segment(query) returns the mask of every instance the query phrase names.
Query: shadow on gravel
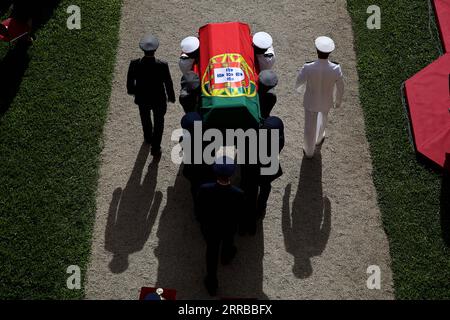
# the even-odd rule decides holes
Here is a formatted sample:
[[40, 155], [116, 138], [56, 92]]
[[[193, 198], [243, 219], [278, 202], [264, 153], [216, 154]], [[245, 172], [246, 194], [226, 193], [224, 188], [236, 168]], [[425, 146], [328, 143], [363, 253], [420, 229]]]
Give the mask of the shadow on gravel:
[[162, 200], [163, 196], [161, 192], [155, 192], [157, 182], [158, 162], [153, 160], [149, 165], [149, 169], [142, 182], [143, 173], [149, 152], [149, 146], [143, 143], [138, 154], [132, 173], [124, 189], [120, 187], [115, 190], [113, 194], [113, 198], [110, 205], [105, 233], [105, 249], [114, 254], [109, 266], [112, 273], [123, 273], [128, 267], [128, 255], [142, 250], [149, 237], [157, 216]]
[[0, 117], [8, 110], [17, 93], [30, 60], [28, 52], [28, 46], [23, 44], [18, 44], [13, 49], [9, 50], [0, 62]]
[[[19, 42], [7, 51], [6, 55], [2, 56], [0, 62], [0, 118], [8, 111], [19, 89], [24, 75], [28, 67], [30, 59], [28, 52], [29, 45]], [[59, 4], [61, 0], [44, 0], [40, 1], [12, 0], [1, 0], [0, 9], [0, 17], [9, 11], [11, 4], [16, 3], [16, 11], [15, 13], [26, 20], [31, 17], [33, 22], [32, 33], [34, 34], [47, 23], [52, 16], [56, 8]], [[2, 45], [8, 46], [5, 42]]]
[[[173, 186], [167, 189], [167, 203], [160, 217], [157, 235], [159, 239], [159, 243], [154, 253], [158, 259], [158, 267], [157, 286], [173, 289], [177, 289], [177, 299], [211, 299], [206, 290], [203, 281], [206, 274], [205, 242], [201, 234], [200, 227], [194, 216], [189, 182], [182, 175], [182, 169], [180, 168]], [[218, 275], [219, 285], [218, 298], [238, 298], [263, 299], [267, 298], [262, 291], [263, 273], [262, 262], [264, 251], [262, 230], [254, 237], [240, 238], [236, 235], [237, 254], [231, 265], [224, 267], [219, 264]]]
[[325, 248], [329, 237], [331, 226], [331, 204], [328, 198], [323, 196], [322, 181], [322, 158], [319, 150], [313, 159], [309, 159], [303, 158], [301, 166], [299, 182], [296, 195], [290, 208], [291, 188], [290, 184], [286, 187], [283, 199], [282, 222], [282, 227], [286, 250], [294, 256], [293, 274], [298, 278], [306, 278], [312, 275], [313, 271], [311, 262], [311, 258], [320, 255]]

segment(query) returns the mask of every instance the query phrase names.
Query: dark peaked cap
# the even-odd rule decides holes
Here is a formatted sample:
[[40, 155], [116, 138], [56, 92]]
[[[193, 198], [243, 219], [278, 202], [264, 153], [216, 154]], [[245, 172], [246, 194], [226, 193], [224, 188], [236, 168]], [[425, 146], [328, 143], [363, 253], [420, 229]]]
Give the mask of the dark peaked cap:
[[154, 36], [150, 34], [146, 34], [141, 40], [139, 44], [140, 48], [144, 51], [155, 51], [158, 49], [159, 45], [159, 40]]
[[278, 83], [278, 78], [276, 74], [273, 70], [265, 70], [259, 73], [259, 82], [263, 85], [267, 87], [271, 88], [275, 87]]
[[282, 130], [284, 129], [284, 125], [282, 120], [279, 118], [275, 116], [271, 116], [264, 120], [263, 128], [268, 129], [278, 129]]
[[202, 121], [202, 119], [201, 115], [197, 112], [188, 112], [182, 117], [181, 122], [181, 127], [184, 129], [190, 129], [194, 127], [194, 122], [197, 121]]

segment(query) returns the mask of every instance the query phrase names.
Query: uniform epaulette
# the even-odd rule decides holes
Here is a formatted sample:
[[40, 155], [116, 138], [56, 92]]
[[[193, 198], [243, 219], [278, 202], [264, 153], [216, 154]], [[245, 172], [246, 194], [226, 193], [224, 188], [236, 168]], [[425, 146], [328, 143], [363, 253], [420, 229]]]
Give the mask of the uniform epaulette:
[[316, 61], [309, 61], [304, 64], [314, 63]]
[[265, 52], [264, 57], [272, 57], [275, 55], [271, 53], [266, 53]]
[[334, 61], [330, 61], [333, 63], [337, 65], [341, 64], [339, 63]]

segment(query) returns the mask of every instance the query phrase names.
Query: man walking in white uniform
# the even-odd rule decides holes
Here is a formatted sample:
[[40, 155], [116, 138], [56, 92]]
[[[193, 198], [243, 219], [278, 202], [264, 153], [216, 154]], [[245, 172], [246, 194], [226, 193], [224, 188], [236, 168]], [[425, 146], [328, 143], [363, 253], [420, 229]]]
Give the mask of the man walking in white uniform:
[[[329, 54], [334, 51], [335, 47], [334, 41], [330, 38], [321, 36], [316, 39], [315, 43], [319, 59], [313, 62], [306, 63], [299, 72], [295, 87], [298, 92], [302, 85], [306, 84], [306, 89], [303, 102], [305, 110], [304, 145], [303, 149], [306, 157], [311, 159], [314, 155], [315, 147], [321, 144], [324, 140], [326, 135], [325, 130], [328, 118], [328, 113], [333, 106], [337, 108], [341, 106], [344, 89], [344, 84], [342, 71], [340, 65], [328, 60]], [[334, 101], [334, 90], [336, 86], [336, 97]]]

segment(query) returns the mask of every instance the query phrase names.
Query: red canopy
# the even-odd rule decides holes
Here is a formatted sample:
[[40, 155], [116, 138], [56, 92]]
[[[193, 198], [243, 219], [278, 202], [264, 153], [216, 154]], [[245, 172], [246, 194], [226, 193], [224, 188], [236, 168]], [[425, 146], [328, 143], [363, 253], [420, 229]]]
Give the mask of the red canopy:
[[412, 132], [415, 145], [417, 152], [428, 158], [443, 167], [445, 161], [446, 153], [450, 153], [450, 114], [449, 110], [450, 106], [449, 81], [450, 65], [450, 53], [443, 56], [408, 80], [405, 87], [408, 104]]
[[[139, 300], [145, 300], [146, 296], [152, 293], [156, 293], [157, 288], [149, 287], [142, 287], [140, 293]], [[167, 300], [176, 300], [176, 290], [172, 289], [166, 289], [165, 287], [163, 292], [162, 297]]]
[[413, 138], [415, 147], [417, 152], [442, 167], [450, 170], [445, 162], [450, 152], [450, 0], [434, 0], [434, 5], [438, 24], [444, 48], [447, 53], [405, 82], [405, 92], [408, 104], [408, 110], [411, 123], [411, 131]]
[[7, 28], [8, 32], [7, 36], [1, 35], [0, 36], [0, 41], [4, 41], [9, 42], [13, 41], [25, 35], [31, 31], [29, 26], [26, 24], [17, 20], [12, 18], [9, 18], [1, 23]]
[[450, 0], [434, 0], [434, 3], [437, 20], [443, 43], [444, 48], [446, 52], [450, 53]]

